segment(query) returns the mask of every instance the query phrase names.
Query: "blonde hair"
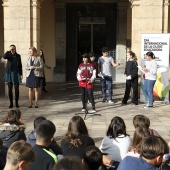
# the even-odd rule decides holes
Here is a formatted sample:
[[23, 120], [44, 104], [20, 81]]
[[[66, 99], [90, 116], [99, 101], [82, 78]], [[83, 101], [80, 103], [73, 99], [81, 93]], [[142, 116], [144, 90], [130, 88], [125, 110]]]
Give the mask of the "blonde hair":
[[7, 155], [7, 165], [8, 163], [13, 165], [14, 165], [14, 166], [21, 161], [29, 162], [33, 162], [35, 159], [35, 154], [33, 150], [31, 145], [22, 140], [18, 140], [20, 141], [17, 141], [11, 144], [11, 145], [8, 150]]
[[31, 50], [35, 53], [37, 53], [37, 49], [34, 47], [30, 47], [29, 49]]

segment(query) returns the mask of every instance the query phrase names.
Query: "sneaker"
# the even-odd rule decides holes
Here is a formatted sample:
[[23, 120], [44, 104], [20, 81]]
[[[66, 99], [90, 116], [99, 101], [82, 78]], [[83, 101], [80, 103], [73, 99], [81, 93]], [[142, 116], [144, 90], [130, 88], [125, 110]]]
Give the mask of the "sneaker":
[[143, 108], [147, 109], [150, 108], [153, 108], [153, 106], [147, 105]]
[[92, 105], [88, 99], [88, 103], [87, 101], [88, 104]]
[[107, 99], [104, 99], [103, 97], [102, 102], [103, 103], [107, 102]]
[[87, 110], [83, 108], [82, 111], [83, 112], [85, 112]]
[[91, 113], [96, 113], [96, 110], [92, 110]]
[[114, 103], [114, 101], [112, 99], [107, 102], [111, 103]]

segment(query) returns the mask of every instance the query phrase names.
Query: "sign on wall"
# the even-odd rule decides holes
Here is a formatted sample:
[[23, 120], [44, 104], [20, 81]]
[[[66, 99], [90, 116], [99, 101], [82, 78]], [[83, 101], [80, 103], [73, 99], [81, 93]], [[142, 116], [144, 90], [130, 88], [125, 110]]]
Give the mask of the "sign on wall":
[[[150, 51], [151, 51], [154, 53], [155, 57], [155, 61], [156, 61], [158, 66], [157, 71], [157, 78], [153, 91], [154, 97], [154, 101], [170, 102], [169, 101], [169, 64], [170, 44], [170, 34], [142, 34], [142, 38], [141, 43], [142, 44], [141, 51], [141, 65], [143, 68], [146, 64], [146, 62], [150, 62], [145, 58], [146, 53]], [[144, 73], [141, 72], [140, 93], [140, 102], [145, 102], [148, 100], [144, 90]]]

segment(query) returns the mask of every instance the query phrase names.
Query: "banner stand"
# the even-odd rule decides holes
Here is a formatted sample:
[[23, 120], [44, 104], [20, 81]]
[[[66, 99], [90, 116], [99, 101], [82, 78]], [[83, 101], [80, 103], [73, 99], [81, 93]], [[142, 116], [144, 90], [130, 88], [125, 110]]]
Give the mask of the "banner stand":
[[[155, 61], [156, 61], [158, 66], [157, 71], [157, 79], [153, 90], [154, 96], [154, 102], [159, 102], [167, 104], [169, 103], [169, 64], [170, 44], [170, 34], [142, 34], [141, 41], [141, 67], [144, 67], [146, 62], [150, 62], [145, 58], [147, 52], [151, 51], [154, 53], [155, 57]], [[141, 72], [140, 91], [140, 102], [144, 102], [148, 101], [147, 97], [144, 90], [144, 73]]]

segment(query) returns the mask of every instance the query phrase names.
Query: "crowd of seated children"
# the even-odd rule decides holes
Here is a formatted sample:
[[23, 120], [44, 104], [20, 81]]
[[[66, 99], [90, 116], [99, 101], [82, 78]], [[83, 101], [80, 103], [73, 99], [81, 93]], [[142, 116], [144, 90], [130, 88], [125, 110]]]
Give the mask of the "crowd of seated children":
[[[170, 170], [169, 157], [169, 147], [165, 140], [161, 138], [155, 130], [149, 128], [150, 126], [150, 119], [143, 115], [137, 115], [133, 118], [133, 122], [135, 129], [132, 141], [126, 130], [126, 126], [124, 120], [120, 117], [116, 116], [112, 118], [107, 130], [106, 135], [103, 139], [100, 148], [96, 147], [93, 139], [89, 136], [87, 127], [83, 119], [79, 116], [73, 116], [69, 122], [68, 129], [64, 137], [61, 141], [61, 147], [54, 141], [54, 135], [56, 128], [54, 124], [49, 120], [42, 116], [38, 117], [34, 120], [34, 130], [28, 135], [27, 142], [25, 144], [26, 137], [24, 132], [25, 128], [20, 110], [9, 110], [5, 119], [0, 125], [0, 168], [6, 170], [12, 167], [17, 170], [18, 166], [22, 170], [37, 170], [35, 169], [48, 170], [50, 169], [55, 170], [69, 170], [73, 169], [88, 170], [124, 170], [130, 168], [135, 170], [140, 165], [142, 169], [155, 170], [159, 165], [162, 170]], [[29, 158], [23, 157], [25, 152], [32, 153], [34, 153]], [[13, 160], [9, 154], [15, 154], [14, 158], [19, 157], [15, 163], [12, 162]], [[22, 155], [21, 150], [24, 145], [28, 148]], [[59, 161], [57, 155], [64, 154]], [[53, 153], [48, 150], [52, 149]], [[29, 149], [32, 145], [33, 149]], [[8, 154], [6, 153], [8, 148]]]

